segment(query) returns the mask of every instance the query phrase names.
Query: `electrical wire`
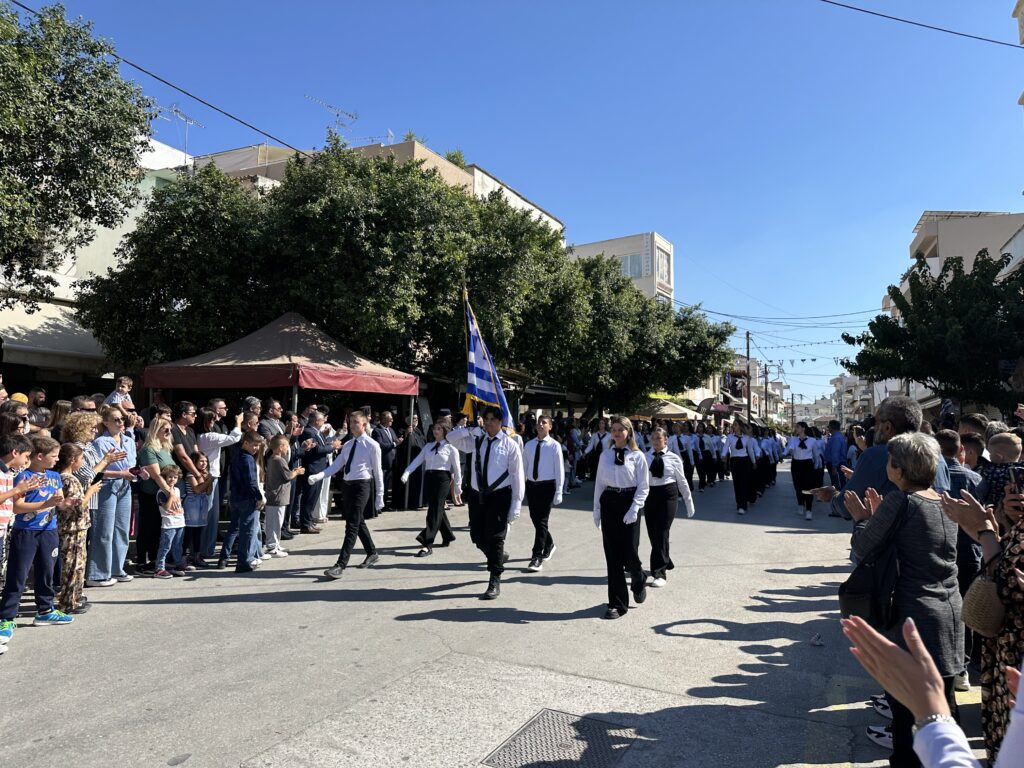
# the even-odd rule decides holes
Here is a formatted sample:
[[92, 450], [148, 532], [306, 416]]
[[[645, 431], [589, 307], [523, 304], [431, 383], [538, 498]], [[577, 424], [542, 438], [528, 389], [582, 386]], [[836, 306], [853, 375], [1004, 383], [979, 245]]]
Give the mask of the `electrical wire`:
[[1017, 49], [1022, 49], [1024, 46], [1009, 42], [985, 37], [912, 20], [883, 13], [833, 0], [818, 0], [819, 2], [836, 7], [856, 12], [933, 31], [939, 32], [986, 43]]
[[[295, 147], [287, 142], [241, 118], [219, 107], [205, 99], [175, 84], [146, 68], [116, 53], [111, 53], [113, 58], [134, 69], [152, 78], [187, 97], [192, 99], [267, 138], [306, 157], [311, 157], [308, 153]], [[39, 18], [39, 12], [17, 0], [10, 0], [11, 3]]]

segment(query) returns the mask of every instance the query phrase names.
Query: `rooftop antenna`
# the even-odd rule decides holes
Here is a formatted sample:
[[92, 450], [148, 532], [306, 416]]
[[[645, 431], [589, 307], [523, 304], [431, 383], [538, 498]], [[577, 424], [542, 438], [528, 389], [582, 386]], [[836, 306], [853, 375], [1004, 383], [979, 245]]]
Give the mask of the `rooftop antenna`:
[[382, 135], [362, 137], [352, 139], [353, 142], [358, 142], [379, 143], [390, 145], [394, 144], [394, 133], [389, 129], [386, 135]]
[[168, 110], [170, 114], [185, 123], [184, 159], [186, 166], [188, 162], [188, 142], [189, 126], [195, 126], [202, 129], [206, 127], [197, 120], [191, 117], [182, 111], [176, 103], [170, 106]]
[[334, 124], [337, 129], [347, 128], [358, 119], [358, 113], [350, 112], [325, 101], [325, 100], [306, 94], [305, 99], [319, 105], [334, 116]]

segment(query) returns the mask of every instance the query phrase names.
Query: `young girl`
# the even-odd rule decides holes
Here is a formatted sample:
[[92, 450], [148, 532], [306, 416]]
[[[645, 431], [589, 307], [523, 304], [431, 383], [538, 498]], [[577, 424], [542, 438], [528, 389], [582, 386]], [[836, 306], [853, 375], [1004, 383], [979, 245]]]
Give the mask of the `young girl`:
[[186, 479], [187, 491], [183, 504], [185, 528], [183, 550], [188, 552], [189, 557], [186, 561], [186, 571], [194, 571], [197, 567], [204, 568], [209, 567], [202, 555], [202, 541], [210, 506], [210, 500], [214, 479], [211, 474], [208, 456], [200, 450], [195, 450], [190, 458], [199, 475], [189, 473]]
[[280, 536], [286, 510], [291, 503], [294, 479], [305, 473], [305, 468], [300, 465], [293, 470], [289, 468], [289, 439], [284, 435], [276, 435], [269, 441], [268, 448], [271, 454], [266, 466], [266, 481], [265, 488], [266, 496], [265, 519], [267, 553], [274, 557], [284, 557], [289, 554], [280, 545]]
[[[65, 497], [71, 503], [57, 512], [57, 526], [61, 564], [61, 586], [57, 601], [59, 610], [71, 614], [84, 613], [89, 607], [82, 597], [86, 562], [86, 544], [87, 532], [90, 526], [89, 500], [100, 488], [99, 482], [92, 483], [83, 491], [82, 484], [74, 474], [80, 471], [84, 462], [84, 450], [71, 442], [60, 447], [55, 470], [60, 476]], [[100, 463], [98, 476], [99, 480], [106, 465], [106, 458]]]
[[[156, 495], [161, 519], [161, 536], [155, 564], [154, 579], [169, 579], [173, 576], [185, 576], [185, 571], [182, 562], [182, 543], [185, 524], [182, 504], [179, 491], [177, 487], [182, 475], [180, 468], [175, 463], [162, 468], [160, 474], [170, 491], [161, 489]], [[166, 570], [166, 561], [169, 554], [173, 565], [171, 571]]]
[[633, 595], [638, 605], [646, 599], [646, 578], [638, 553], [640, 530], [637, 520], [649, 494], [649, 471], [646, 459], [638, 449], [631, 422], [628, 418], [620, 417], [612, 420], [612, 447], [601, 452], [598, 462], [595, 481], [593, 516], [595, 525], [601, 529], [607, 569], [609, 602], [604, 619], [616, 619], [626, 614], [630, 607], [624, 570], [631, 573]]

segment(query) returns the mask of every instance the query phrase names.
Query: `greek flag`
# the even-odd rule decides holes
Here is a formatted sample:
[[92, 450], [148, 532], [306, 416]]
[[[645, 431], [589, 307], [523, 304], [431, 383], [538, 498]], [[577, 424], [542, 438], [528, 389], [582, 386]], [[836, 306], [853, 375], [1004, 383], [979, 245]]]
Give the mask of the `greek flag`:
[[474, 403], [501, 408], [503, 427], [514, 430], [514, 423], [491, 356], [484, 341], [468, 299], [468, 292], [464, 291], [464, 303], [467, 337], [467, 353], [468, 365], [467, 394], [463, 410], [472, 420]]

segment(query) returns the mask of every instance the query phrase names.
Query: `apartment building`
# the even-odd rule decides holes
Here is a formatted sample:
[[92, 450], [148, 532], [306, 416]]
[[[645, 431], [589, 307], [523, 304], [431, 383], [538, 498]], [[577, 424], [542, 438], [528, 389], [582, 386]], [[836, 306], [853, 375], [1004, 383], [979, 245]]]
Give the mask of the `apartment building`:
[[573, 255], [578, 258], [592, 257], [601, 254], [617, 259], [620, 263], [623, 274], [631, 278], [638, 289], [647, 296], [670, 303], [674, 301], [674, 245], [655, 231], [643, 233], [582, 244], [573, 244], [572, 249]]

